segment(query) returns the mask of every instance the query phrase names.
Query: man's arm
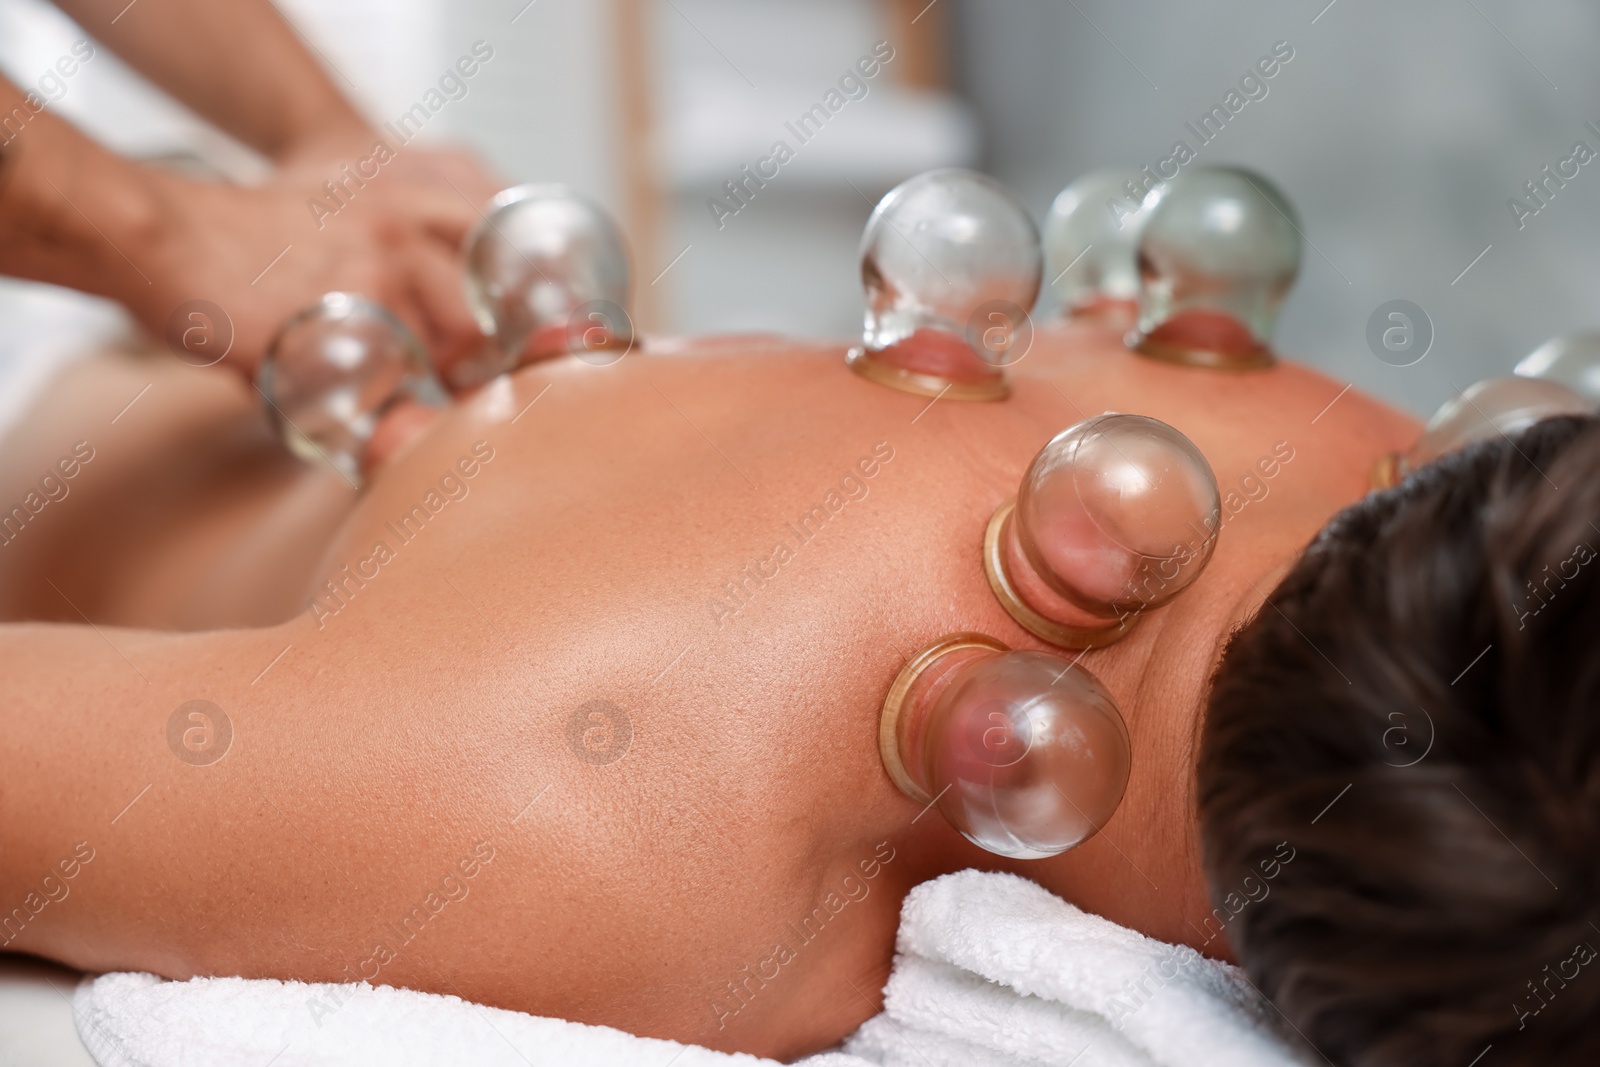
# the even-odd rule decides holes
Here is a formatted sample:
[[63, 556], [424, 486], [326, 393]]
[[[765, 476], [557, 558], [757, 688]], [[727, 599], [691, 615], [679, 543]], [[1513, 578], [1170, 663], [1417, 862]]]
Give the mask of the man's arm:
[[[417, 661], [414, 649], [386, 651], [361, 631], [316, 647], [303, 618], [276, 628], [185, 634], [60, 624], [0, 624], [0, 673], [7, 702], [0, 737], [0, 952], [30, 952], [87, 971], [136, 970], [178, 978], [209, 974], [351, 982], [363, 978], [512, 1004], [527, 982], [516, 961], [525, 956], [523, 886], [537, 868], [538, 851], [506, 832], [506, 813], [525, 803], [526, 771], [502, 775], [495, 759], [463, 765], [457, 736], [432, 717], [446, 710], [435, 685], [405, 701], [371, 683]], [[420, 941], [373, 969], [374, 944], [396, 923], [473, 857], [470, 908], [453, 904]]]
[[178, 879], [198, 866], [182, 854], [198, 811], [193, 790], [210, 788], [196, 768], [234, 745], [220, 734], [221, 718], [183, 723], [198, 730], [169, 751], [162, 728], [166, 714], [193, 697], [232, 706], [234, 719], [242, 718], [228, 677], [237, 658], [239, 638], [163, 634], [77, 625], [0, 624], [0, 666], [7, 706], [0, 746], [0, 951], [26, 951], [94, 968], [132, 959], [128, 917], [159, 927], [162, 894], [181, 906], [177, 893], [151, 874], [165, 867]]

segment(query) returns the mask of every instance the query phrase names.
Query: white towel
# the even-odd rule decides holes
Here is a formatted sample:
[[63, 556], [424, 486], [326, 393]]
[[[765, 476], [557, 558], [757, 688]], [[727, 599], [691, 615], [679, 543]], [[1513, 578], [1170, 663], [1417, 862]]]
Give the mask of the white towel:
[[[76, 991], [74, 1009], [80, 1036], [101, 1067], [355, 1067], [429, 1067], [470, 1063], [473, 1067], [571, 1067], [602, 1065], [659, 1067], [778, 1067], [777, 1061], [630, 1035], [621, 1031], [477, 1005], [457, 998], [383, 986], [314, 984], [234, 978], [200, 978], [178, 983], [146, 974], [120, 973], [85, 979]], [[859, 1059], [837, 1053], [804, 1060], [806, 1067], [872, 1067]], [[338, 1004], [337, 1011], [312, 1013], [312, 1004]]]
[[[1312, 1063], [1276, 1032], [1273, 1011], [1235, 968], [1148, 938], [1079, 910], [1031, 882], [1015, 876], [964, 870], [918, 886], [906, 899], [883, 1013], [865, 1023], [838, 1051], [801, 1061], [808, 1067], [1179, 1067], [1287, 1067]], [[493, 1067], [620, 1065], [654, 1067], [765, 1067], [774, 1061], [632, 1036], [619, 1031], [475, 1005], [454, 998], [391, 988], [218, 978], [172, 982], [141, 974], [114, 974], [84, 980], [74, 999], [79, 1032], [102, 1067], [316, 1067], [340, 1065], [399, 1067], [462, 1063]], [[315, 1025], [310, 1002], [339, 1004]]]
[[1203, 957], [1190, 948], [1162, 943], [1080, 910], [1024, 878], [968, 870], [916, 886], [903, 906], [894, 968], [885, 991], [885, 1013], [867, 1022], [844, 1046], [847, 1051], [884, 1067], [926, 1067], [1042, 1064], [1083, 1067], [1275, 1067], [1321, 1062], [1295, 1049], [1280, 1033], [1281, 1019], [1235, 967]]

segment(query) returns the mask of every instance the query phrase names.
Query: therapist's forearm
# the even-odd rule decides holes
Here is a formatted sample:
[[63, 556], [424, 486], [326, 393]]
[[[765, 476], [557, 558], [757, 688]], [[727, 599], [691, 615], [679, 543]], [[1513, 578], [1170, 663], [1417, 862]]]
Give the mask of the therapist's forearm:
[[107, 152], [45, 108], [33, 112], [16, 86], [0, 76], [0, 226], [0, 273], [66, 285], [119, 299], [151, 283], [129, 257], [139, 258], [160, 224], [144, 167]]
[[58, 6], [141, 73], [206, 118], [266, 155], [279, 159], [318, 142], [332, 142], [361, 132], [366, 124], [269, 0], [140, 0], [133, 6], [122, 0], [57, 0]]

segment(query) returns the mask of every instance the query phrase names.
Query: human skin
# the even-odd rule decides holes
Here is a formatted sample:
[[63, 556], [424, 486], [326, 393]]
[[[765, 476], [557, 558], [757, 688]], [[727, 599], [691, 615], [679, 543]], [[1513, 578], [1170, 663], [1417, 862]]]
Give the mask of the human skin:
[[[332, 289], [360, 292], [387, 305], [427, 342], [443, 370], [483, 342], [460, 286], [461, 242], [501, 183], [465, 152], [403, 144], [374, 130], [346, 101], [291, 27], [267, 0], [143, 0], [134, 8], [91, 0], [60, 0], [59, 5], [99, 42], [192, 109], [258, 152], [273, 166], [265, 180], [251, 187], [194, 178], [118, 156], [59, 118], [32, 83], [22, 88], [0, 75], [0, 273], [66, 285], [120, 300], [154, 337], [199, 326], [214, 339], [203, 354], [227, 355], [223, 363], [249, 379], [282, 321]], [[86, 41], [46, 73], [72, 72], [97, 54]], [[191, 319], [194, 300], [220, 308]], [[74, 91], [71, 82], [56, 78], [61, 100]], [[338, 199], [329, 199], [328, 180], [344, 188]], [[368, 175], [352, 182], [347, 167]], [[206, 335], [188, 334], [197, 348]], [[373, 152], [381, 139], [389, 152]]]
[[[879, 1008], [902, 896], [918, 882], [964, 866], [1018, 872], [1081, 907], [1153, 936], [1228, 955], [1212, 924], [1190, 794], [1202, 689], [1226, 639], [1330, 514], [1364, 494], [1371, 462], [1415, 437], [1413, 420], [1302, 366], [1236, 375], [1170, 366], [1127, 353], [1111, 329], [1073, 326], [1040, 332], [1004, 403], [932, 403], [850, 374], [838, 345], [716, 340], [597, 368], [569, 358], [528, 367], [457, 402], [378, 469], [360, 497], [330, 473], [287, 460], [238, 383], [160, 358], [97, 361], [64, 377], [8, 443], [0, 499], [5, 507], [76, 441], [90, 441], [97, 457], [0, 554], [4, 616], [56, 621], [0, 626], [0, 660], [13, 706], [0, 771], [0, 909], [20, 902], [79, 841], [96, 857], [8, 946], [85, 968], [346, 981], [358, 977], [651, 1035], [786, 1058], [833, 1044]], [[1148, 414], [1177, 426], [1207, 455], [1225, 494], [1285, 441], [1294, 455], [1224, 527], [1208, 570], [1174, 602], [1149, 612], [1124, 641], [1081, 658], [1116, 698], [1133, 738], [1133, 771], [1123, 803], [1099, 835], [1059, 858], [1011, 862], [981, 851], [895, 790], [879, 764], [875, 736], [882, 697], [907, 657], [948, 632], [977, 629], [1019, 648], [1045, 648], [1014, 624], [989, 593], [978, 554], [986, 522], [1051, 435], [1106, 409]], [[166, 735], [173, 709], [194, 698], [215, 702], [233, 723], [232, 747], [207, 767], [176, 759]], [[408, 544], [388, 529], [481, 442], [494, 453]], [[484, 842], [494, 856], [404, 945], [390, 930]], [[866, 497], [848, 502], [805, 543], [787, 529], [879, 447]], [[306, 608], [318, 581], [368, 557], [380, 539], [394, 555], [334, 610]], [[782, 538], [794, 551], [733, 613], [712, 602]], [[620, 708], [632, 731], [624, 751], [617, 736], [574, 714], [595, 700]], [[834, 916], [806, 943], [795, 927], [818, 906]], [[372, 974], [379, 940], [395, 950]]]

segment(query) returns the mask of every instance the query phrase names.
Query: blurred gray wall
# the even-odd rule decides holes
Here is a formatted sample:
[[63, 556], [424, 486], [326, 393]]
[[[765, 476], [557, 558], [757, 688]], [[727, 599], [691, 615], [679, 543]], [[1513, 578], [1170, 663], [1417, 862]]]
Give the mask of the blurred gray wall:
[[[661, 0], [653, 5], [656, 133], [653, 154], [664, 189], [666, 218], [656, 264], [640, 264], [638, 285], [659, 287], [669, 328], [680, 332], [773, 331], [803, 336], [860, 336], [863, 308], [858, 261], [859, 236], [877, 199], [901, 181], [923, 170], [976, 163], [978, 136], [968, 108], [950, 94], [909, 90], [898, 82], [905, 57], [878, 65], [872, 78], [856, 77], [856, 65], [893, 35], [882, 4], [869, 0]], [[781, 139], [795, 154], [770, 178], [733, 217], [720, 217], [707, 208], [713, 200], [730, 203], [724, 184], [768, 154]], [[854, 77], [854, 94], [804, 142], [792, 129], [796, 120], [838, 88], [842, 76]]]
[[[1208, 111], [1280, 40], [1295, 55], [1198, 155], [1197, 163], [1245, 164], [1271, 177], [1297, 206], [1310, 247], [1278, 332], [1280, 350], [1423, 414], [1457, 388], [1509, 367], [1548, 336], [1600, 325], [1600, 160], [1585, 165], [1518, 229], [1507, 199], [1537, 206], [1523, 186], [1571, 155], [1576, 140], [1600, 152], [1600, 66], [1600, 6], [1589, 0], [1449, 0], [1380, 5], [1376, 0], [1217, 0], [1201, 5], [1165, 0], [935, 0], [950, 19], [961, 99], [898, 92], [885, 75], [738, 217], [717, 228], [704, 203], [741, 161], [750, 161], [886, 30], [874, 0], [656, 0], [649, 4], [659, 142], [651, 147], [666, 186], [661, 248], [635, 267], [640, 287], [656, 278], [668, 328], [691, 333], [767, 327], [808, 335], [845, 335], [860, 328], [856, 241], [874, 198], [920, 167], [975, 160], [1017, 189], [1040, 220], [1058, 189], [1087, 169], [1156, 163]], [[402, 112], [477, 38], [497, 50], [465, 99], [443, 110], [428, 135], [469, 140], [514, 180], [567, 181], [620, 213], [623, 198], [613, 6], [583, 0], [280, 0], [346, 86], [378, 120]], [[102, 54], [77, 77], [59, 109], [124, 152], [155, 155], [186, 148], [226, 161], [220, 140]], [[78, 32], [39, 0], [0, 0], [0, 65], [27, 84]], [[1367, 349], [1367, 318], [1389, 299], [1410, 299], [1428, 312], [1436, 333], [1428, 356], [1409, 368], [1384, 365]]]
[[[1430, 412], [1456, 388], [1501, 372], [1549, 336], [1600, 325], [1600, 159], [1581, 167], [1520, 230], [1506, 202], [1514, 195], [1533, 207], [1523, 185], [1568, 156], [1579, 139], [1600, 153], [1600, 136], [1584, 124], [1600, 121], [1600, 6], [1581, 0], [1460, 0], [1398, 4], [1361, 0], [1216, 0], [1203, 4], [1098, 0], [954, 0], [961, 83], [979, 113], [986, 140], [986, 168], [1016, 187], [1040, 219], [1056, 191], [1083, 171], [1108, 166], [1154, 164], [1180, 138], [1197, 145], [1184, 121], [1197, 122], [1276, 41], [1289, 41], [1295, 56], [1268, 84], [1268, 96], [1245, 105], [1195, 162], [1248, 165], [1275, 180], [1297, 207], [1310, 245], [1278, 330], [1281, 351], [1420, 413]], [[1413, 367], [1390, 367], [1371, 355], [1365, 337], [1368, 317], [1381, 303], [1408, 298], [1426, 310], [1436, 329], [1432, 350]]]

